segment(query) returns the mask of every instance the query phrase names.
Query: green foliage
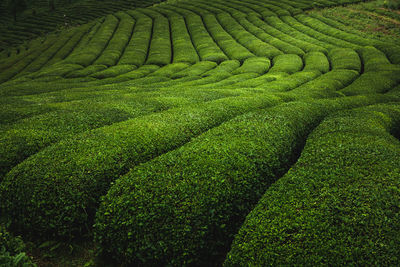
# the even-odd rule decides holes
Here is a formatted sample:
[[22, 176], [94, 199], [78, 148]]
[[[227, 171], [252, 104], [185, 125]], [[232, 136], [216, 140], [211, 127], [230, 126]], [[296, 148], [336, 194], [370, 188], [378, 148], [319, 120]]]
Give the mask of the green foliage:
[[238, 68], [233, 71], [232, 74], [251, 73], [256, 73], [260, 75], [265, 73], [269, 70], [271, 63], [269, 59], [261, 57], [254, 57], [245, 60], [241, 67]]
[[309, 71], [316, 70], [321, 72], [324, 73], [328, 72], [330, 69], [330, 64], [327, 57], [321, 52], [311, 52], [304, 55], [304, 64], [305, 66], [303, 70], [305, 71]]
[[105, 197], [97, 215], [96, 232], [96, 241], [100, 243], [103, 250], [113, 255], [116, 260], [127, 264], [135, 262], [141, 264], [183, 265], [190, 264], [199, 265], [217, 261], [226, 251], [234, 234], [249, 211], [267, 186], [271, 184], [293, 162], [295, 154], [307, 132], [323, 117], [324, 111], [320, 107], [302, 103], [292, 103], [253, 113], [246, 114], [207, 132], [181, 148], [142, 165], [118, 180]]
[[35, 267], [36, 265], [32, 263], [31, 258], [26, 255], [24, 251], [25, 249], [25, 245], [21, 238], [12, 236], [6, 229], [3, 225], [0, 225], [0, 266], [21, 267]]
[[361, 64], [362, 64], [359, 56], [355, 50], [348, 48], [336, 48], [329, 51], [328, 57], [330, 61], [333, 70], [338, 69], [345, 69], [354, 70], [358, 72], [361, 72]]
[[372, 264], [376, 265], [397, 264], [399, 255], [399, 219], [397, 215], [400, 196], [399, 171], [400, 142], [388, 133], [400, 125], [400, 109], [398, 104], [388, 104], [340, 112], [329, 117], [311, 134], [298, 162], [292, 167], [286, 175], [268, 189], [256, 207], [247, 217], [245, 222], [237, 235], [225, 262], [224, 266], [233, 266], [250, 265], [261, 266], [269, 264], [280, 265], [328, 265], [332, 264], [349, 265], [357, 265]]
[[285, 55], [280, 55], [274, 58], [273, 61], [273, 65], [270, 71], [271, 72], [285, 72], [291, 74], [292, 74], [299, 71], [303, 68], [303, 63], [302, 59], [298, 55], [292, 54], [283, 54]]

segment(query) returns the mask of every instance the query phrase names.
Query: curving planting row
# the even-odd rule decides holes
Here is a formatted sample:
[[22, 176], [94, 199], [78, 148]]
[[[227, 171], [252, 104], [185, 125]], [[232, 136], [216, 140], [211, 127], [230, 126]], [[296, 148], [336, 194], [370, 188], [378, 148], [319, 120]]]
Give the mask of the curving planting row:
[[308, 139], [300, 158], [287, 174], [268, 189], [255, 208], [247, 217], [245, 222], [236, 236], [231, 249], [223, 266], [234, 266], [251, 265], [260, 266], [268, 264], [281, 265], [304, 264], [302, 265], [349, 264], [394, 264], [398, 262], [400, 240], [398, 233], [399, 218], [397, 209], [400, 205], [399, 175], [400, 142], [390, 134], [399, 130], [400, 106], [396, 104], [386, 104], [343, 111], [328, 117], [315, 129]]
[[45, 235], [69, 238], [87, 232], [90, 227], [99, 199], [107, 190], [110, 183], [136, 165], [148, 160], [188, 142], [191, 138], [236, 116], [254, 109], [273, 105], [281, 101], [276, 97], [242, 96], [244, 97], [230, 97], [205, 103], [170, 110], [117, 123], [78, 135], [73, 138], [62, 140], [58, 143], [45, 149], [30, 157], [14, 168], [6, 175], [0, 186], [0, 203], [1, 214], [6, 214], [12, 219], [14, 228], [29, 233], [41, 233]]
[[283, 104], [273, 108], [250, 113], [236, 118], [196, 138], [180, 148], [139, 166], [116, 181], [102, 201], [95, 224], [95, 239], [100, 245], [104, 253], [111, 255], [116, 261], [129, 265], [202, 265], [212, 262], [217, 264], [225, 254], [235, 233], [264, 190], [277, 180], [293, 162], [307, 135], [329, 112], [349, 107], [385, 101], [385, 98], [373, 97], [356, 97], [344, 100], [325, 100], [308, 103], [298, 102]]

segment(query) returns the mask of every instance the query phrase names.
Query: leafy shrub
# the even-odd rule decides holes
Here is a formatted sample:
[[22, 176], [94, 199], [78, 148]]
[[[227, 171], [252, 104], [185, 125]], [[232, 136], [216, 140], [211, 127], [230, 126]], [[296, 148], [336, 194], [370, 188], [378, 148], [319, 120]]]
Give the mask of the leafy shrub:
[[35, 267], [36, 265], [32, 263], [31, 258], [26, 255], [24, 251], [25, 249], [25, 245], [21, 238], [12, 236], [6, 229], [4, 226], [0, 225], [0, 266], [21, 267]]
[[224, 266], [236, 266], [249, 265], [260, 266], [269, 264], [278, 265], [329, 265], [333, 264], [346, 265], [361, 265], [370, 264], [379, 265], [394, 264], [398, 262], [400, 249], [399, 218], [397, 212], [400, 202], [398, 177], [400, 172], [398, 161], [400, 154], [400, 142], [388, 133], [400, 124], [400, 109], [398, 104], [392, 104], [356, 109], [335, 114], [326, 119], [309, 137], [300, 158], [287, 174], [268, 189], [253, 211], [249, 215], [237, 235], [225, 262]]
[[145, 64], [152, 64], [162, 66], [171, 63], [172, 58], [172, 52], [170, 30], [168, 19], [161, 15], [159, 15], [153, 19], [153, 30], [152, 37], [147, 59]]
[[301, 58], [297, 55], [293, 54], [283, 54], [285, 55], [280, 55], [274, 58], [273, 61], [273, 65], [271, 69], [270, 70], [271, 74], [273, 72], [285, 72], [291, 74], [300, 71], [303, 67], [303, 62]]
[[321, 52], [311, 52], [304, 55], [304, 60], [305, 66], [303, 70], [305, 71], [309, 71], [316, 70], [322, 72], [320, 73], [325, 73], [329, 71], [330, 69], [330, 64], [326, 56]]
[[171, 78], [176, 79], [174, 78], [178, 78], [190, 76], [198, 76], [203, 74], [217, 67], [218, 66], [217, 63], [210, 61], [201, 61], [187, 68], [177, 72], [171, 75]]
[[11, 219], [15, 228], [34, 235], [41, 235], [71, 238], [86, 232], [90, 227], [100, 196], [104, 194], [108, 188], [110, 183], [133, 167], [188, 142], [191, 138], [236, 116], [254, 109], [272, 105], [277, 103], [278, 99], [273, 97], [263, 98], [255, 95], [245, 97], [230, 97], [205, 103], [188, 106], [133, 119], [100, 128], [66, 139], [35, 154], [11, 170], [0, 185], [0, 211]]
[[207, 132], [179, 149], [161, 156], [140, 166], [116, 182], [105, 197], [99, 210], [95, 227], [96, 237], [104, 252], [110, 253], [113, 258], [126, 264], [135, 263], [141, 265], [203, 265], [210, 262], [217, 262], [226, 251], [234, 234], [247, 214], [267, 186], [274, 182], [295, 159], [296, 151], [300, 146], [308, 132], [324, 115], [324, 108], [303, 103], [290, 103], [267, 110], [246, 114]]
[[152, 19], [138, 12], [132, 11], [128, 13], [136, 17], [136, 21], [132, 36], [125, 50], [120, 59], [119, 64], [127, 64], [134, 65], [138, 67], [144, 64], [145, 62], [149, 47], [150, 40], [152, 32]]
[[208, 76], [212, 75], [219, 74], [222, 72], [232, 73], [234, 70], [240, 67], [240, 62], [237, 60], [229, 60], [221, 63], [215, 68], [208, 71], [201, 76]]
[[269, 70], [271, 63], [269, 59], [260, 57], [254, 57], [245, 60], [241, 67], [238, 68], [233, 71], [232, 70], [232, 74], [251, 73], [256, 73], [260, 75], [267, 72]]
[[362, 64], [359, 56], [355, 50], [348, 48], [336, 48], [329, 51], [328, 57], [330, 61], [333, 70], [338, 69], [347, 69], [354, 70], [358, 72], [361, 72], [361, 64]]
[[134, 65], [116, 65], [92, 74], [90, 76], [95, 78], [102, 79], [114, 77], [127, 73], [128, 73], [138, 68]]

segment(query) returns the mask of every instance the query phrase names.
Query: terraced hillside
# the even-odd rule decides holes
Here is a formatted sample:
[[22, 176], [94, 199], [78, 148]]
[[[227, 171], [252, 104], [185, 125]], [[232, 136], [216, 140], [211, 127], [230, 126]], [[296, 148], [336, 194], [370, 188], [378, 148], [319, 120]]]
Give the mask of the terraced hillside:
[[358, 2], [353, 0], [333, 1], [220, 0], [216, 1], [184, 0], [160, 3], [151, 7], [120, 11], [71, 29], [33, 40], [24, 51], [0, 60], [0, 212], [2, 221], [8, 222], [9, 230], [37, 243], [52, 240], [75, 243], [93, 240], [99, 254], [116, 264], [145, 266], [184, 265], [249, 266], [306, 264], [398, 265], [400, 261], [400, 47], [394, 42], [367, 37], [345, 29], [339, 21], [317, 15], [307, 15], [305, 11], [315, 6], [326, 7]]

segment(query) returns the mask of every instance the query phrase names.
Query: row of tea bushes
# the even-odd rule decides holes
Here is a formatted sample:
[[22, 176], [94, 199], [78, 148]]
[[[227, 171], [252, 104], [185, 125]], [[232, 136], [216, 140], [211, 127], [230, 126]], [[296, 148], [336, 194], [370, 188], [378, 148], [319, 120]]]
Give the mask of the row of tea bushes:
[[245, 114], [206, 132], [180, 148], [139, 166], [116, 181], [102, 201], [95, 224], [95, 239], [100, 245], [105, 255], [111, 255], [116, 261], [124, 264], [149, 265], [204, 265], [211, 262], [218, 264], [229, 248], [230, 242], [245, 218], [264, 191], [284, 173], [295, 160], [308, 134], [327, 114], [341, 109], [389, 100], [393, 98], [387, 97], [371, 96], [369, 97], [356, 97], [344, 99], [311, 101], [311, 103], [295, 102], [279, 105], [275, 107]]
[[117, 123], [78, 135], [70, 139], [64, 139], [30, 157], [14, 168], [7, 174], [0, 186], [0, 205], [1, 213], [9, 216], [13, 223], [13, 228], [35, 235], [45, 235], [70, 238], [86, 233], [93, 221], [93, 217], [100, 197], [105, 194], [111, 182], [137, 165], [184, 144], [194, 137], [234, 117], [258, 108], [267, 107], [282, 102], [279, 98], [271, 96], [248, 95], [241, 97], [231, 97], [170, 110]]
[[287, 174], [268, 189], [255, 208], [247, 217], [245, 222], [236, 236], [231, 249], [223, 266], [262, 265], [323, 265], [327, 264], [352, 265], [397, 265], [399, 257], [400, 245], [398, 206], [400, 206], [400, 187], [399, 176], [400, 142], [389, 133], [398, 131], [400, 127], [400, 106], [396, 104], [388, 104], [355, 109], [338, 113], [326, 118], [309, 137], [300, 158]]

